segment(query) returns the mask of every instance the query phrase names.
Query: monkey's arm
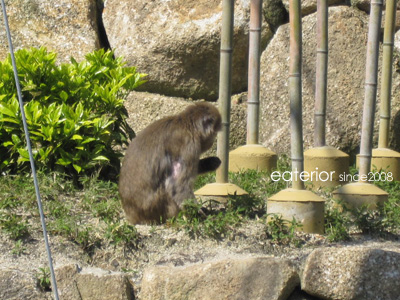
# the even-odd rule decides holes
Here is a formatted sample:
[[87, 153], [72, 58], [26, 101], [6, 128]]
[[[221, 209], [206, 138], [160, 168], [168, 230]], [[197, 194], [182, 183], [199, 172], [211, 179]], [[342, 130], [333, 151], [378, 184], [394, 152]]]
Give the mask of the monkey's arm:
[[213, 171], [217, 169], [220, 165], [221, 164], [221, 160], [217, 157], [208, 157], [203, 159], [202, 159], [199, 161], [198, 172], [200, 174]]

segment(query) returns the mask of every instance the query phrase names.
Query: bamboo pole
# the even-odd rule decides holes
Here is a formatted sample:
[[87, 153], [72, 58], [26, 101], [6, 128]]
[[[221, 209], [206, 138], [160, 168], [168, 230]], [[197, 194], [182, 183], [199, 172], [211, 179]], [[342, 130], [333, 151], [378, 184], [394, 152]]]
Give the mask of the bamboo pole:
[[314, 131], [315, 147], [321, 147], [326, 145], [326, 114], [327, 92], [327, 80], [328, 58], [328, 0], [317, 0], [317, 46], [316, 69], [316, 81], [315, 104], [315, 112], [314, 116], [315, 124]]
[[229, 151], [229, 140], [230, 118], [231, 85], [233, 41], [234, 2], [234, 0], [223, 0], [222, 7], [223, 7], [222, 16], [221, 46], [220, 49], [220, 66], [219, 89], [219, 107], [222, 119], [222, 128], [218, 135], [217, 142], [217, 154], [221, 161], [221, 165], [216, 172], [216, 183], [228, 183]]
[[260, 79], [260, 47], [262, 18], [262, 0], [251, 0], [250, 7], [250, 22], [249, 45], [249, 63], [248, 86], [248, 99], [247, 104], [248, 108], [247, 125], [247, 144], [259, 144], [259, 99], [260, 91], [259, 93]]
[[290, 54], [289, 79], [290, 118], [291, 140], [292, 179], [292, 187], [299, 190], [305, 189], [303, 181], [299, 178], [298, 174], [304, 170], [303, 143], [302, 118], [302, 84], [301, 80], [302, 58], [302, 44], [301, 9], [301, 0], [290, 0], [289, 4], [290, 26]]
[[387, 0], [386, 3], [385, 26], [384, 28], [383, 49], [382, 68], [381, 91], [380, 121], [379, 130], [379, 135], [378, 148], [388, 148], [389, 140], [390, 111], [391, 101], [392, 76], [393, 54], [395, 26], [396, 10], [396, 0]]
[[378, 66], [379, 44], [379, 38], [382, 15], [383, 0], [371, 0], [371, 5], [368, 36], [367, 51], [366, 68], [365, 91], [361, 136], [360, 155], [360, 166], [359, 173], [361, 181], [365, 181], [361, 178], [368, 178], [368, 174], [370, 170], [372, 154], [372, 148], [373, 132], [374, 118], [376, 103], [377, 82]]

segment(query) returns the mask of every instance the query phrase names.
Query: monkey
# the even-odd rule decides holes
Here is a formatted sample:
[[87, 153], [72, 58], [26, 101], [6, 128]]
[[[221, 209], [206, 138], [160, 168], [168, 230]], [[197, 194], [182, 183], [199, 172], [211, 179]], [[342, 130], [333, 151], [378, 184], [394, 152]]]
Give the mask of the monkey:
[[196, 175], [216, 170], [221, 163], [220, 158], [212, 156], [200, 159], [201, 154], [211, 148], [218, 132], [221, 128], [221, 115], [215, 106], [206, 102], [199, 102], [189, 106], [183, 111], [177, 115], [169, 116], [154, 122], [144, 129], [133, 139], [129, 145], [122, 163], [119, 180], [119, 193], [123, 209], [127, 219], [132, 224], [155, 224], [163, 222], [172, 217], [177, 216], [183, 205], [184, 200], [194, 199], [193, 187]]

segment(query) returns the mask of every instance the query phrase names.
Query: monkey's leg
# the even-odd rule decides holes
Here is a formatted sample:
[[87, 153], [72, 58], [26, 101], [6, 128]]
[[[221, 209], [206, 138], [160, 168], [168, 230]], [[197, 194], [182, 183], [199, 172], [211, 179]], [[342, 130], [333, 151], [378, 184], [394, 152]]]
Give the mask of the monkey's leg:
[[202, 159], [199, 161], [198, 172], [200, 174], [212, 171], [214, 171], [220, 166], [221, 162], [221, 160], [217, 157], [208, 157], [203, 159]]

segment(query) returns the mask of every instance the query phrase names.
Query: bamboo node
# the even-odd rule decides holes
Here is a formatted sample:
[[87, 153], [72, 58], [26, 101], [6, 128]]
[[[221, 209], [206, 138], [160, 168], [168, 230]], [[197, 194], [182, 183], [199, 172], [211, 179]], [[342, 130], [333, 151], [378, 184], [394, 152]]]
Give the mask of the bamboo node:
[[288, 77], [301, 77], [301, 74], [299, 73], [293, 73], [288, 75], [290, 76]]
[[292, 161], [301, 162], [305, 160], [302, 158], [291, 158]]
[[220, 52], [227, 53], [232, 53], [233, 52], [233, 48], [222, 48], [221, 47]]
[[247, 101], [247, 104], [256, 105], [260, 104], [259, 103], [259, 101]]

